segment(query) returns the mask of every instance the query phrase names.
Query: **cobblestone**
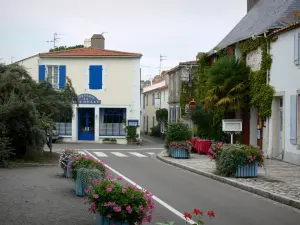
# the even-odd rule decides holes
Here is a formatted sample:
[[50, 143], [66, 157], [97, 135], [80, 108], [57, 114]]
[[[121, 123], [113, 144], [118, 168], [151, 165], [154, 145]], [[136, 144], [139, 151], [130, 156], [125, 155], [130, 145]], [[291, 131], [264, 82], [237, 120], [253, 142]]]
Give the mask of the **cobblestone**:
[[[265, 161], [265, 165], [263, 168], [259, 167], [258, 172], [258, 178], [227, 178], [227, 179], [244, 184], [278, 195], [295, 200], [300, 202], [300, 166], [298, 166], [283, 162], [282, 161], [266, 159]], [[215, 163], [211, 159], [204, 155], [192, 154], [191, 159], [176, 159], [169, 157], [167, 157], [165, 153], [161, 153], [160, 157], [161, 156], [165, 159], [172, 162], [177, 163], [190, 168], [208, 173], [214, 174], [215, 170]]]

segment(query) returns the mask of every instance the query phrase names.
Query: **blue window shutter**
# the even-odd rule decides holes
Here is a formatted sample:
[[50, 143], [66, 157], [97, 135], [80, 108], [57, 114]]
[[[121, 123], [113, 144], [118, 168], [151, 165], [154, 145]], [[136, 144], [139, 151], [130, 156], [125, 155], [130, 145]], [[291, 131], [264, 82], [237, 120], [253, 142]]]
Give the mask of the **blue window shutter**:
[[300, 61], [300, 32], [299, 34], [298, 32], [294, 34], [294, 63], [295, 65], [299, 65]]
[[61, 89], [65, 88], [66, 84], [66, 66], [64, 65], [60, 65], [59, 68], [59, 88]]
[[89, 89], [92, 89], [97, 90], [102, 89], [102, 66], [100, 65], [91, 65], [89, 68]]
[[295, 95], [291, 95], [290, 98], [290, 140], [291, 144], [296, 145], [297, 143], [297, 96]]
[[39, 82], [45, 81], [46, 71], [46, 66], [44, 65], [39, 65], [39, 75], [38, 79], [39, 77]]

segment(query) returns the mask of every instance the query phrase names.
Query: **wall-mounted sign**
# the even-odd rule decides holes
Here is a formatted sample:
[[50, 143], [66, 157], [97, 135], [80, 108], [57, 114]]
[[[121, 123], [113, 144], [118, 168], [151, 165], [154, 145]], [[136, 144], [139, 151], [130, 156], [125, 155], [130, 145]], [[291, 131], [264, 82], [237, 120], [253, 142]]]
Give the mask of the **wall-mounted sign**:
[[242, 120], [238, 119], [225, 119], [223, 120], [222, 121], [222, 131], [225, 132], [242, 132]]
[[261, 66], [262, 56], [262, 52], [261, 47], [259, 47], [255, 50], [250, 52], [246, 55], [246, 64], [250, 67], [252, 71], [255, 71], [260, 70]]
[[[101, 104], [101, 100], [98, 100], [97, 97], [93, 96], [95, 95], [89, 94], [80, 94], [78, 97], [78, 103], [81, 104]], [[74, 104], [76, 104], [76, 101], [73, 101]]]
[[128, 120], [128, 126], [138, 126], [138, 120]]

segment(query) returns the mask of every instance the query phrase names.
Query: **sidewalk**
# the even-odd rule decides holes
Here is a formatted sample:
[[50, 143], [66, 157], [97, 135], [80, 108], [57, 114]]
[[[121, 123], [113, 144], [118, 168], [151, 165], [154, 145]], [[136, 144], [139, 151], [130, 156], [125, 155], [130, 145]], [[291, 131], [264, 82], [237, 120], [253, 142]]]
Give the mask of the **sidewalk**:
[[165, 151], [157, 155], [157, 158], [162, 161], [181, 168], [219, 181], [262, 196], [293, 207], [300, 209], [300, 166], [298, 166], [275, 160], [265, 160], [265, 168], [259, 168], [258, 172], [259, 176], [256, 178], [249, 179], [239, 178], [227, 178], [215, 175], [214, 173], [215, 169], [215, 164], [209, 157], [202, 155], [192, 154], [190, 159], [175, 159], [167, 156]]

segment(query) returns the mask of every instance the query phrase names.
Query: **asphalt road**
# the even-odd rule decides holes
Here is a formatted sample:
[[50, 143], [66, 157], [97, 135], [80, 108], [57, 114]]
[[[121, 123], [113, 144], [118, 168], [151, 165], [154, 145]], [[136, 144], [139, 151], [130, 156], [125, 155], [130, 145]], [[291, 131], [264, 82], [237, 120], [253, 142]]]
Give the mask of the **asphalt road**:
[[[88, 147], [84, 145], [77, 145], [75, 149], [86, 149], [86, 151], [99, 159], [104, 161], [107, 165], [139, 185], [153, 193], [156, 197], [163, 201], [163, 205], [158, 203], [153, 224], [157, 222], [161, 222], [160, 216], [167, 217], [171, 221], [175, 221], [177, 225], [184, 224], [184, 220], [176, 214], [176, 210], [182, 213], [186, 211], [192, 211], [195, 207], [205, 211], [213, 209], [216, 214], [216, 218], [212, 220], [207, 219], [205, 224], [238, 225], [255, 225], [259, 224], [266, 225], [300, 225], [300, 211], [295, 209], [261, 197], [219, 182], [183, 170], [163, 163], [159, 161], [155, 158], [155, 153], [161, 152], [162, 145], [158, 145], [146, 144], [145, 146], [135, 147], [112, 146], [111, 149], [105, 146], [94, 148]], [[172, 207], [171, 210], [166, 208], [166, 204]]]

